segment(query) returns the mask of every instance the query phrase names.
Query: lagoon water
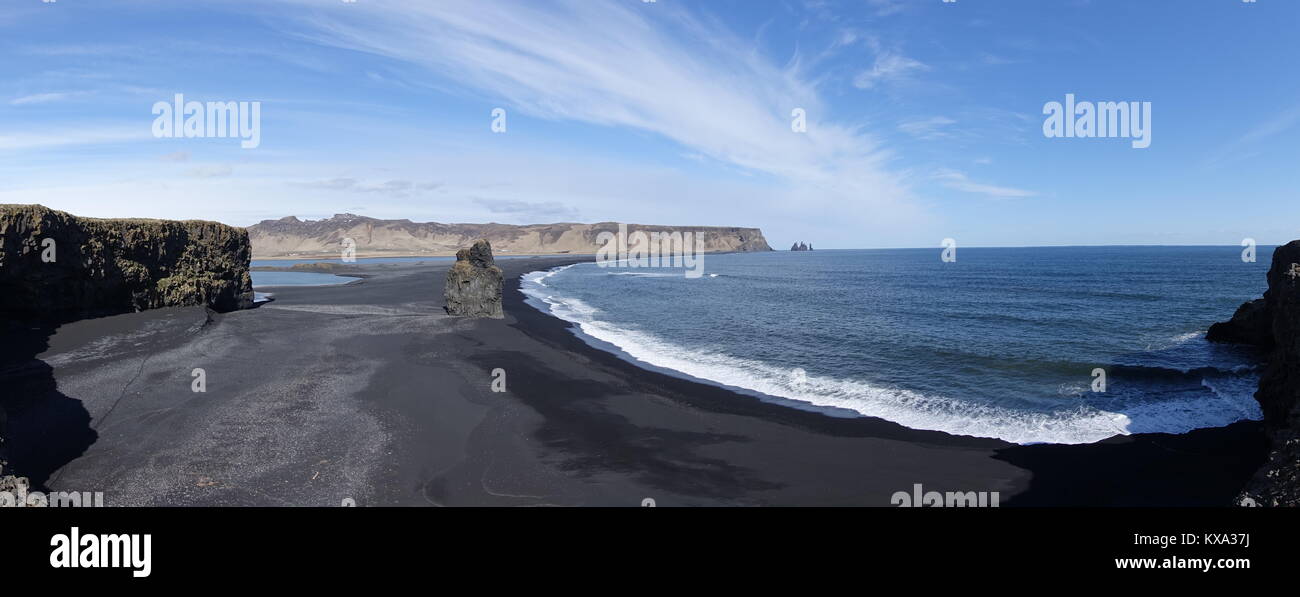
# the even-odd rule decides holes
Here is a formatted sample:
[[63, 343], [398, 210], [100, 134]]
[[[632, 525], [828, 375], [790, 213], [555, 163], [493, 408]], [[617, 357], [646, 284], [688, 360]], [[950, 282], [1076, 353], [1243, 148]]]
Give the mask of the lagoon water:
[[[1262, 295], [1271, 248], [1260, 248], [1257, 263], [1243, 263], [1240, 247], [1057, 247], [1049, 248], [960, 248], [957, 262], [942, 263], [939, 249], [864, 250], [752, 253], [705, 256], [704, 277], [688, 279], [680, 268], [601, 268], [592, 262], [528, 275], [521, 284], [531, 303], [575, 324], [583, 337], [643, 364], [750, 392], [756, 397], [838, 416], [876, 416], [911, 427], [1025, 443], [1090, 443], [1118, 434], [1145, 432], [1179, 433], [1262, 416], [1253, 395], [1258, 379], [1259, 355], [1247, 349], [1207, 343], [1203, 334], [1211, 323], [1229, 318], [1240, 302]], [[1096, 369], [1104, 370], [1105, 391], [1097, 384]]]
[[310, 272], [251, 271], [253, 288], [261, 288], [279, 286], [312, 286], [345, 284], [356, 280], [357, 278], [324, 273]]
[[[253, 287], [330, 285], [345, 284], [358, 278], [315, 272], [270, 271], [252, 271]], [[352, 262], [356, 265], [430, 263], [443, 263], [455, 261], [455, 257], [382, 257], [378, 258], [359, 258]], [[340, 258], [326, 259], [270, 259], [252, 260], [251, 267], [291, 267], [296, 264], [315, 263], [324, 263], [341, 264], [346, 263]], [[539, 257], [530, 255], [503, 255], [495, 259], [525, 259]]]

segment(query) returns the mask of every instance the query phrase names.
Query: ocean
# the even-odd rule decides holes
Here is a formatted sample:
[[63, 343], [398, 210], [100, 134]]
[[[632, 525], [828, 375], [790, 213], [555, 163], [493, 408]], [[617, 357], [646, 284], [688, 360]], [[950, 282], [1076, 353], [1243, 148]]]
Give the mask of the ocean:
[[689, 279], [681, 268], [603, 268], [589, 262], [525, 276], [521, 284], [532, 305], [575, 324], [576, 332], [590, 343], [651, 368], [735, 389], [754, 398], [838, 416], [874, 416], [914, 428], [1025, 443], [1091, 443], [1119, 434], [1156, 432], [1177, 433], [1262, 417], [1253, 396], [1258, 380], [1260, 355], [1250, 349], [1206, 342], [1203, 335], [1211, 323], [1228, 319], [1242, 302], [1262, 296], [1271, 248], [1259, 248], [1257, 263], [1242, 262], [1240, 247], [1051, 247], [1047, 248], [959, 248], [956, 262], [942, 262], [941, 249], [833, 250], [706, 255], [703, 276]]

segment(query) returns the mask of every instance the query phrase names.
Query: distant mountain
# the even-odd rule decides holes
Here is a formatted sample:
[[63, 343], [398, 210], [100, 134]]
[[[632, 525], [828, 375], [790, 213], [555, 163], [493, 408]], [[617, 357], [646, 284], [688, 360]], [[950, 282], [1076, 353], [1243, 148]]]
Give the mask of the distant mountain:
[[[345, 238], [351, 238], [355, 243], [357, 256], [451, 255], [480, 238], [487, 238], [497, 254], [543, 254], [564, 253], [587, 254], [596, 253], [598, 235], [605, 231], [617, 233], [619, 224], [610, 222], [591, 224], [569, 223], [525, 225], [416, 223], [409, 220], [383, 220], [350, 214], [338, 214], [323, 220], [301, 220], [293, 216], [275, 220], [266, 220], [247, 228], [255, 257], [321, 256], [338, 256]], [[680, 227], [628, 224], [628, 232], [691, 232], [702, 236], [705, 252], [772, 251], [761, 231], [756, 228], [686, 226]]]

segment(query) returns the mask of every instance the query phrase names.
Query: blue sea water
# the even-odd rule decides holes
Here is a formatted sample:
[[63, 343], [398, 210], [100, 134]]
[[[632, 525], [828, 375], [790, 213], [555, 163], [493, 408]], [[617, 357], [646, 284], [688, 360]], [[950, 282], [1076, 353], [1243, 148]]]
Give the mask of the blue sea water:
[[[875, 416], [915, 428], [1028, 443], [1089, 443], [1118, 434], [1146, 432], [1178, 433], [1262, 417], [1253, 395], [1258, 379], [1258, 354], [1244, 348], [1206, 343], [1203, 334], [1211, 323], [1227, 319], [1242, 302], [1262, 295], [1271, 248], [1260, 248], [1258, 263], [1243, 263], [1240, 247], [1052, 247], [1048, 248], [960, 248], [956, 263], [941, 262], [941, 249], [860, 250], [752, 253], [705, 256], [703, 277], [689, 278], [675, 268], [603, 268], [587, 263], [527, 275], [521, 284], [531, 303], [573, 323], [594, 344], [653, 367], [746, 391], [757, 398], [841, 416]], [[1105, 370], [1105, 392], [1092, 391], [1097, 368]]]

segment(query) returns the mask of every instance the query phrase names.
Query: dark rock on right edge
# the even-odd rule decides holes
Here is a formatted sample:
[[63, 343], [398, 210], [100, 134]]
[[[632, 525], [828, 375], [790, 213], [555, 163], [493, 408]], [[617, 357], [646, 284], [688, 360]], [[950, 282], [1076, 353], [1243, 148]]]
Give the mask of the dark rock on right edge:
[[1300, 506], [1300, 241], [1293, 241], [1275, 250], [1268, 276], [1268, 289], [1263, 298], [1243, 304], [1229, 322], [1214, 324], [1206, 339], [1255, 345], [1269, 351], [1268, 361], [1255, 396], [1263, 411], [1265, 428], [1270, 437], [1271, 451], [1267, 461], [1237, 498], [1238, 505], [1285, 506]]
[[1209, 329], [1206, 337], [1207, 341], [1254, 345], [1267, 350], [1273, 347], [1271, 323], [1265, 299], [1260, 298], [1245, 303], [1238, 308], [1230, 321], [1213, 324]]

